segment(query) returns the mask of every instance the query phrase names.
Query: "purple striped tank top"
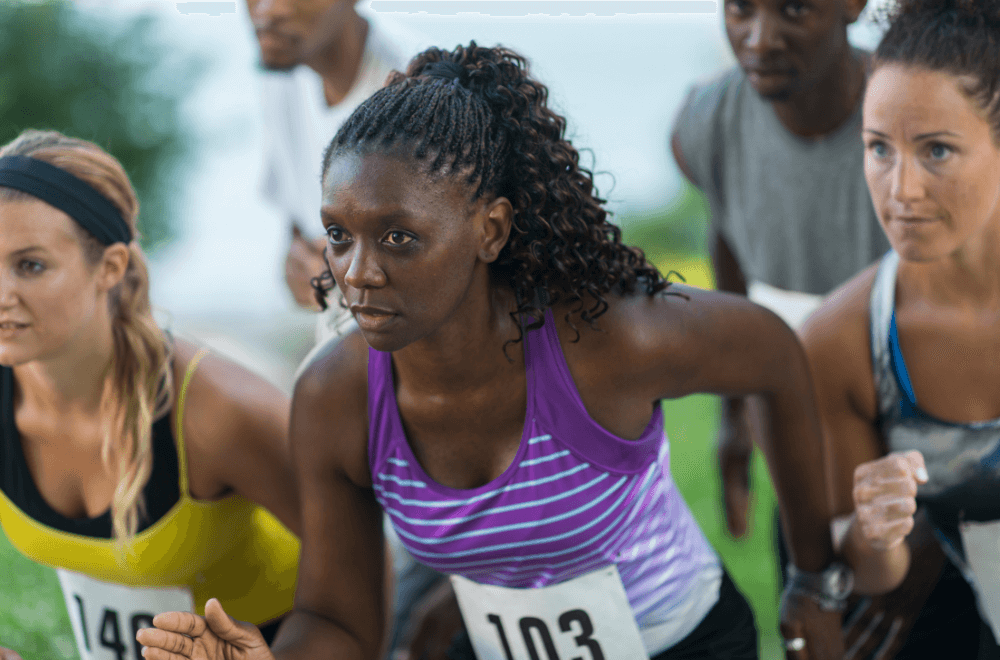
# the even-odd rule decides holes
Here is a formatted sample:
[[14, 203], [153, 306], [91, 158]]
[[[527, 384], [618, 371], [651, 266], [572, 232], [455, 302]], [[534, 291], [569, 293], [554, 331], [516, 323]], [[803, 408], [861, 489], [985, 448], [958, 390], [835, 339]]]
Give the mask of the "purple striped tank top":
[[[550, 310], [541, 329], [526, 332], [524, 349], [527, 375], [527, 411], [521, 443], [512, 464], [495, 480], [475, 489], [453, 489], [434, 482], [419, 465], [406, 439], [396, 403], [390, 354], [369, 349], [369, 460], [375, 494], [407, 550], [419, 561], [439, 571], [463, 576], [478, 583], [518, 588], [541, 587], [559, 583], [615, 563], [640, 630], [670, 623], [672, 614], [687, 619], [652, 646], [666, 648], [695, 627], [717, 600], [721, 570], [716, 556], [676, 488], [669, 471], [669, 452], [659, 405], [640, 438], [631, 442], [612, 435], [590, 418], [577, 391], [562, 352]], [[714, 594], [692, 594], [714, 587]]]

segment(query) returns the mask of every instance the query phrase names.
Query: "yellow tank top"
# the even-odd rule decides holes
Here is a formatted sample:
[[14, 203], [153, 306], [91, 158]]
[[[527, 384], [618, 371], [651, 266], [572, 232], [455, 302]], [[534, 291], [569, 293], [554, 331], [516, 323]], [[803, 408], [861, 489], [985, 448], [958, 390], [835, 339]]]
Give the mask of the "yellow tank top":
[[299, 540], [268, 511], [237, 495], [211, 502], [195, 500], [190, 495], [183, 430], [184, 403], [192, 375], [208, 349], [201, 349], [188, 366], [176, 404], [176, 437], [180, 499], [165, 516], [120, 547], [115, 539], [101, 539], [68, 533], [42, 524], [27, 515], [0, 490], [0, 524], [14, 547], [37, 563], [85, 574], [103, 581], [137, 587], [186, 587], [191, 590], [197, 613], [203, 614], [205, 601], [215, 596], [233, 618], [259, 624], [278, 618], [292, 609], [299, 557]]

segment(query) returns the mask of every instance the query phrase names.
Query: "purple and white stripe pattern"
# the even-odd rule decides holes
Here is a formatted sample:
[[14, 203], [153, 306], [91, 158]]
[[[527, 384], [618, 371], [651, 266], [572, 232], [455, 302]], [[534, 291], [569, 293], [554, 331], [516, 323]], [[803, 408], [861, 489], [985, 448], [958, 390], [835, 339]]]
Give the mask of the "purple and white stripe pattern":
[[395, 397], [390, 354], [369, 350], [369, 461], [375, 494], [406, 548], [419, 561], [442, 572], [461, 575], [478, 583], [517, 588], [535, 588], [560, 583], [610, 564], [616, 564], [639, 627], [656, 624], [674, 607], [684, 602], [699, 571], [717, 570], [718, 560], [676, 488], [669, 471], [669, 452], [660, 405], [651, 405], [652, 417], [641, 437], [629, 441], [610, 434], [589, 417], [566, 365], [550, 311], [542, 328], [526, 333], [527, 405], [525, 426], [516, 456], [504, 473], [484, 486], [472, 489], [453, 489], [434, 482], [416, 460], [404, 432]]

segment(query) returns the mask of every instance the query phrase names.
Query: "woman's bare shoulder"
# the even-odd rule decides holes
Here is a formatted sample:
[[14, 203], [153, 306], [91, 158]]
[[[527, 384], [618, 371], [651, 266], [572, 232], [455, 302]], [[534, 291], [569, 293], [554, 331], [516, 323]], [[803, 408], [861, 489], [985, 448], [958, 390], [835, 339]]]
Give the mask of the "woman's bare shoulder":
[[332, 470], [342, 472], [358, 486], [367, 487], [371, 484], [367, 451], [368, 431], [368, 346], [360, 332], [356, 330], [315, 351], [296, 382], [293, 395], [290, 431], [290, 440], [300, 468], [305, 465], [310, 473], [327, 474]]
[[877, 409], [872, 367], [869, 300], [878, 265], [874, 264], [858, 274], [828, 295], [822, 305], [806, 322], [799, 333], [810, 362], [813, 377], [822, 396], [839, 390], [846, 393], [856, 409], [867, 418], [873, 419]]

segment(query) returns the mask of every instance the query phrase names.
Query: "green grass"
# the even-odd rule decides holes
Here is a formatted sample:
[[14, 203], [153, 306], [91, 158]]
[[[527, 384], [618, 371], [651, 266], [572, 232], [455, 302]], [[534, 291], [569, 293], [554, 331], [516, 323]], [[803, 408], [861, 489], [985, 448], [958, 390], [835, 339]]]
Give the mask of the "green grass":
[[72, 631], [59, 585], [54, 571], [30, 561], [13, 548], [6, 537], [0, 532], [0, 646], [11, 648], [19, 652], [25, 660], [40, 660], [77, 659], [77, 654]]
[[[761, 455], [755, 455], [752, 475], [754, 494], [749, 534], [740, 541], [731, 540], [726, 531], [720, 505], [720, 486], [715, 461], [715, 436], [718, 414], [718, 400], [709, 396], [694, 396], [664, 403], [666, 429], [671, 442], [671, 469], [678, 487], [712, 545], [717, 549], [734, 580], [753, 606], [757, 618], [763, 660], [776, 660], [781, 657], [777, 626], [777, 578], [773, 539], [774, 495]], [[76, 653], [69, 622], [54, 572], [24, 559], [0, 533], [0, 645], [18, 650], [26, 660], [75, 659]], [[654, 255], [653, 260], [662, 270], [677, 269], [695, 286], [710, 286], [707, 264], [700, 258]]]

